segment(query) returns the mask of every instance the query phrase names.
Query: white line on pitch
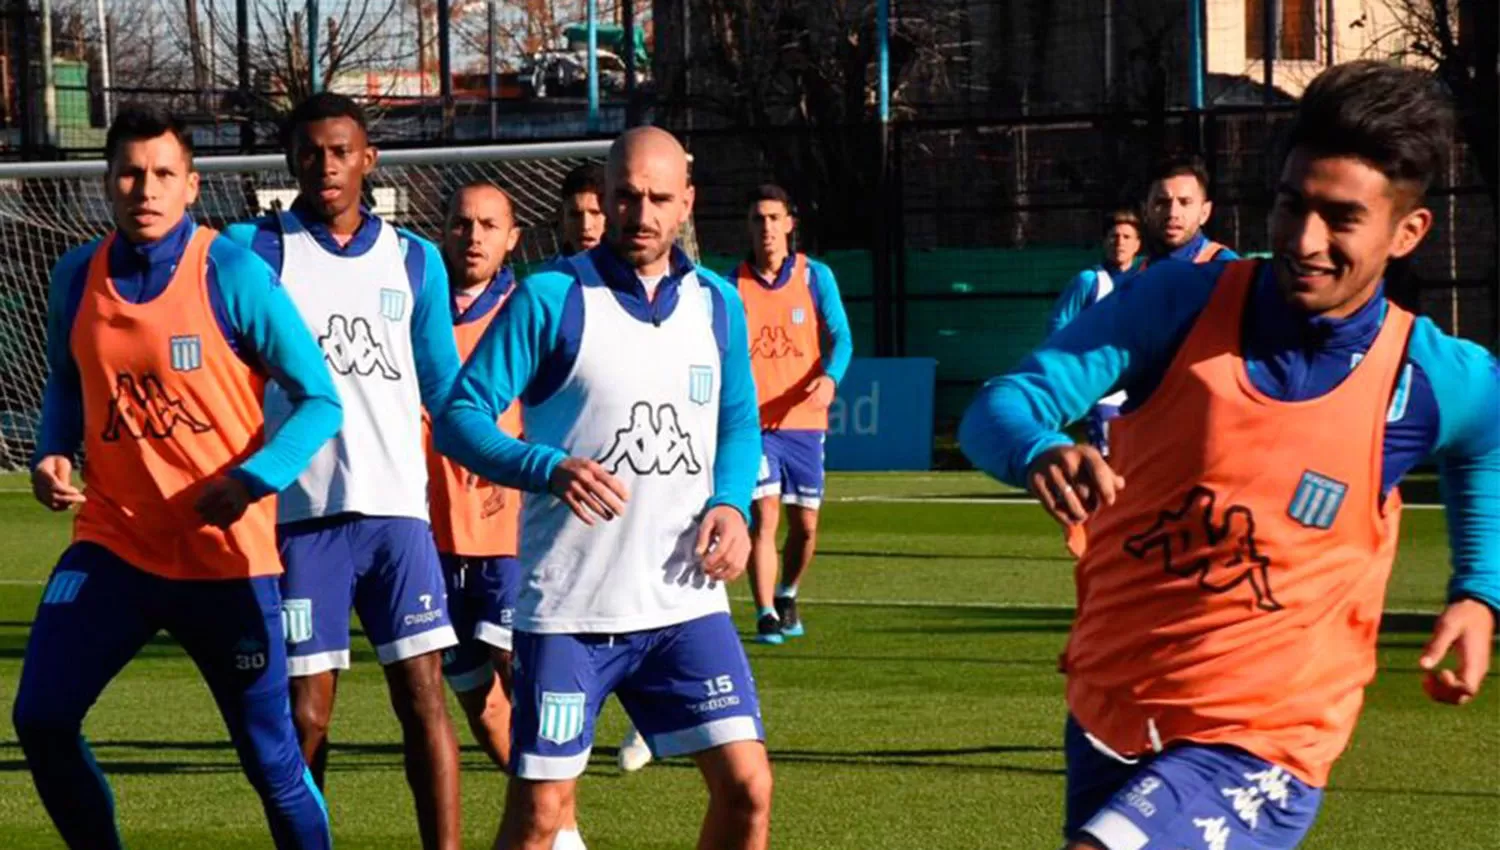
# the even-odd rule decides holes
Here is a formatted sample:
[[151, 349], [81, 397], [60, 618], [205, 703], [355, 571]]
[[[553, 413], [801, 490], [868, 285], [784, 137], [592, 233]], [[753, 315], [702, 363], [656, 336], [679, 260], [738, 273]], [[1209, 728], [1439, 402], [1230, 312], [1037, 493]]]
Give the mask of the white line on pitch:
[[[928, 496], [899, 496], [866, 495], [862, 496], [845, 496], [825, 497], [824, 502], [905, 504], [933, 504], [1038, 505], [1038, 501], [1032, 497], [1019, 495], [999, 495], [991, 497], [955, 496], [932, 495]], [[1443, 506], [1437, 504], [1409, 503], [1403, 505], [1403, 509], [1422, 510], [1441, 510]]]

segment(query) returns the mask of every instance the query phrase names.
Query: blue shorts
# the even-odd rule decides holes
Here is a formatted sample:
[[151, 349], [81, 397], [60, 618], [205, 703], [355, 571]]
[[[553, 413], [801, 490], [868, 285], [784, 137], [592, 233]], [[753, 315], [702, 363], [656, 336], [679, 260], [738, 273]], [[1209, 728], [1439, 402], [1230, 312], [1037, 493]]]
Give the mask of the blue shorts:
[[755, 499], [778, 495], [783, 503], [815, 510], [819, 508], [824, 496], [825, 483], [824, 452], [825, 432], [804, 430], [770, 430], [762, 432], [763, 451], [759, 475], [753, 495]]
[[1322, 789], [1309, 786], [1283, 769], [1242, 750], [1228, 746], [1183, 744], [1168, 747], [1164, 752], [1128, 763], [1099, 749], [1070, 716], [1065, 734], [1067, 769], [1067, 806], [1064, 836], [1070, 840], [1086, 834], [1108, 850], [1177, 850], [1184, 847], [1218, 850], [1290, 850], [1298, 846], [1314, 822], [1322, 800]]
[[1114, 405], [1102, 404], [1096, 404], [1090, 411], [1086, 418], [1086, 437], [1089, 443], [1107, 457], [1109, 453], [1108, 439], [1109, 425], [1110, 421], [1120, 416], [1120, 408]]
[[278, 545], [286, 571], [282, 579], [284, 632], [288, 648], [288, 673], [295, 678], [349, 667], [350, 609], [355, 608], [383, 666], [456, 645], [457, 638], [447, 613], [443, 576], [428, 522], [406, 517], [368, 517], [347, 514], [279, 526]]
[[514, 557], [471, 558], [441, 553], [440, 557], [447, 589], [447, 601], [449, 616], [459, 639], [459, 643], [444, 652], [443, 671], [451, 687], [459, 693], [488, 685], [494, 675], [490, 649], [512, 650], [512, 629], [521, 573], [520, 562]]
[[512, 767], [515, 776], [536, 780], [568, 780], [583, 774], [592, 749], [596, 719], [606, 698], [613, 692], [657, 758], [690, 754], [740, 741], [764, 739], [755, 684], [738, 634], [728, 613], [718, 613], [668, 627], [620, 635], [516, 633], [513, 674]]

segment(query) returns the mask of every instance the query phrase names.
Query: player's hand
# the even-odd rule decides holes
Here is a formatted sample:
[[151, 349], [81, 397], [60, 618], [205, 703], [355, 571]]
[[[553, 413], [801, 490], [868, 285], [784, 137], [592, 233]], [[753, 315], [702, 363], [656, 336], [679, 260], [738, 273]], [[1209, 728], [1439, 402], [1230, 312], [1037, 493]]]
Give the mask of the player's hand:
[[39, 503], [53, 511], [63, 511], [86, 501], [84, 493], [72, 484], [71, 478], [73, 465], [70, 458], [60, 455], [50, 455], [41, 459], [32, 470], [31, 482], [34, 496]]
[[831, 377], [824, 375], [812, 380], [805, 388], [808, 397], [814, 409], [823, 410], [830, 407], [835, 397], [836, 389], [836, 384]]
[[592, 527], [596, 518], [608, 521], [623, 513], [628, 494], [623, 484], [597, 462], [586, 458], [571, 457], [564, 460], [554, 469], [549, 482], [550, 491], [566, 504], [581, 521]]
[[739, 578], [746, 570], [750, 553], [750, 542], [748, 528], [745, 518], [737, 509], [726, 505], [719, 505], [709, 510], [701, 521], [695, 551], [702, 564], [705, 575], [712, 579], [729, 582]]
[[[1476, 696], [1489, 669], [1495, 625], [1495, 614], [1486, 604], [1472, 599], [1462, 599], [1447, 606], [1435, 624], [1433, 635], [1422, 652], [1418, 665], [1426, 672], [1423, 683], [1424, 690], [1434, 701], [1463, 706]], [[1452, 649], [1457, 661], [1457, 670], [1437, 668]]]
[[1049, 515], [1065, 526], [1083, 522], [1101, 506], [1114, 504], [1118, 494], [1125, 487], [1125, 480], [1112, 469], [1096, 448], [1085, 445], [1065, 445], [1047, 450], [1033, 460], [1026, 477], [1029, 490], [1040, 502]]
[[194, 509], [205, 524], [222, 529], [227, 529], [241, 518], [253, 500], [246, 486], [236, 478], [226, 475], [211, 478], [204, 486], [194, 504]]

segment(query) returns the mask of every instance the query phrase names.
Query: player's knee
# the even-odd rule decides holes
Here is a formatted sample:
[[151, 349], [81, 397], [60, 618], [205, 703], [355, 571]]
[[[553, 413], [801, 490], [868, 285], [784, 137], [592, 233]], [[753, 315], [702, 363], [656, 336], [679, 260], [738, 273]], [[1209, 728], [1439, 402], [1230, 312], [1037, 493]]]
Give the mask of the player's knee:
[[326, 706], [311, 700], [293, 701], [293, 720], [299, 739], [305, 742], [321, 742], [326, 739], [330, 724], [330, 712]]
[[82, 718], [36, 698], [35, 692], [23, 687], [18, 695], [12, 711], [12, 723], [18, 739], [24, 746], [30, 742], [41, 743], [58, 739], [72, 741], [80, 735]]
[[572, 810], [573, 789], [566, 783], [536, 783], [527, 785], [524, 793], [513, 796], [512, 803], [518, 807], [519, 821], [530, 842], [555, 835], [563, 826], [567, 816]]
[[817, 513], [808, 511], [798, 511], [789, 519], [788, 528], [788, 542], [806, 545], [815, 542], [817, 535]]
[[744, 768], [724, 777], [711, 788], [710, 792], [722, 810], [745, 822], [758, 822], [769, 818], [772, 800], [773, 780], [769, 764], [764, 762], [752, 768]]
[[398, 663], [403, 668], [394, 672], [399, 684], [391, 689], [392, 707], [399, 721], [404, 725], [414, 725], [423, 727], [448, 722], [446, 696], [435, 653], [430, 659], [425, 656]]

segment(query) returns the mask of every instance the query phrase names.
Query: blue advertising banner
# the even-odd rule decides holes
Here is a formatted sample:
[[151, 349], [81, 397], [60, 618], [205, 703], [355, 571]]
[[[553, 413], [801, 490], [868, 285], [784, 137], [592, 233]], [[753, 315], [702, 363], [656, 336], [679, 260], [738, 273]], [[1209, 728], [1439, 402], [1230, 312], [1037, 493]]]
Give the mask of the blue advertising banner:
[[928, 358], [855, 358], [851, 363], [830, 409], [829, 430], [826, 445], [826, 467], [831, 470], [927, 470], [931, 468], [936, 360]]

